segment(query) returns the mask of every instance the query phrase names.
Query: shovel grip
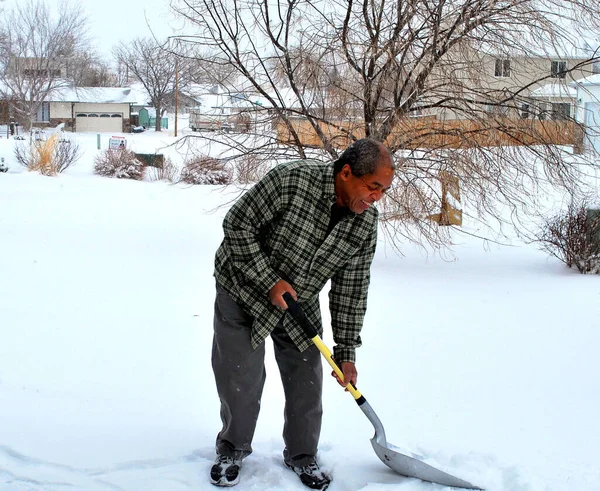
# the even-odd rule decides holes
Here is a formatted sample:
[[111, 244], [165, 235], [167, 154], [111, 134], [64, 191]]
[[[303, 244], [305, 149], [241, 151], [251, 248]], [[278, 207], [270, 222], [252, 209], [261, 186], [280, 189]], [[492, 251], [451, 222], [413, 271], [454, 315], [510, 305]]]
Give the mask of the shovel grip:
[[288, 291], [283, 294], [283, 298], [287, 305], [289, 311], [292, 316], [298, 323], [308, 337], [311, 339], [318, 335], [318, 331], [314, 327], [308, 320], [303, 310]]

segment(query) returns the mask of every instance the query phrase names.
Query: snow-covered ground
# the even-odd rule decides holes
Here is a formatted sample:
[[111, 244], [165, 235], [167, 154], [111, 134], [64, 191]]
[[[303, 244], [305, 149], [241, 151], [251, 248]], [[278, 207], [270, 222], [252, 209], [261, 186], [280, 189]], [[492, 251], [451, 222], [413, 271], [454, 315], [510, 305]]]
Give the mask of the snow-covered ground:
[[[95, 177], [91, 171], [97, 143], [96, 135], [76, 135], [85, 153], [79, 165], [52, 179], [19, 169], [12, 156], [13, 140], [0, 139], [0, 151], [11, 168], [0, 179], [0, 491], [116, 490], [141, 491], [209, 490], [208, 473], [214, 454], [214, 438], [221, 424], [210, 363], [214, 287], [212, 275], [213, 257], [221, 238], [221, 221], [233, 192], [219, 187], [170, 185], [163, 182], [134, 182]], [[382, 240], [375, 260], [362, 348], [358, 351], [359, 387], [380, 417], [391, 444], [411, 449], [458, 476], [491, 491], [600, 491], [600, 360], [600, 277], [579, 275], [530, 245], [484, 246], [477, 240], [459, 237], [452, 260], [444, 260], [407, 245], [401, 258]], [[324, 399], [325, 413], [319, 458], [335, 478], [330, 491], [435, 491], [447, 488], [396, 475], [378, 460], [371, 447], [372, 425], [333, 379], [326, 378]], [[273, 356], [268, 350], [268, 377], [252, 455], [245, 461], [239, 491], [303, 490], [298, 478], [281, 464], [283, 396]], [[148, 152], [173, 141], [172, 135], [151, 132], [127, 136], [131, 149]], [[106, 148], [110, 134], [101, 135], [101, 146]]]

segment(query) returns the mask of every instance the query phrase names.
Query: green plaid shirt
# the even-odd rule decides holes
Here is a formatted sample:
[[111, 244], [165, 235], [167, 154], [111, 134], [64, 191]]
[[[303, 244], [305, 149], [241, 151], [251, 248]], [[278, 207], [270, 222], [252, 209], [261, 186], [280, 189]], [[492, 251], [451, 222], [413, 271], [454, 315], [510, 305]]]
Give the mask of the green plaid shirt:
[[338, 363], [355, 360], [355, 349], [361, 344], [360, 333], [366, 308], [367, 293], [370, 279], [370, 267], [376, 247], [378, 212], [373, 206], [361, 214], [347, 213], [327, 236], [327, 230], [331, 214], [331, 206], [336, 200], [334, 185], [333, 164], [310, 160], [291, 162], [277, 166], [237, 201], [227, 214], [223, 222], [224, 239], [216, 254], [215, 265], [216, 282], [254, 318], [251, 335], [254, 348], [269, 335], [284, 315], [284, 327], [301, 352], [312, 344], [300, 327], [292, 318], [270, 303], [268, 292], [281, 279], [288, 281], [294, 288], [308, 318], [322, 335], [323, 330], [318, 295], [331, 278], [329, 297], [334, 342], [334, 355]]

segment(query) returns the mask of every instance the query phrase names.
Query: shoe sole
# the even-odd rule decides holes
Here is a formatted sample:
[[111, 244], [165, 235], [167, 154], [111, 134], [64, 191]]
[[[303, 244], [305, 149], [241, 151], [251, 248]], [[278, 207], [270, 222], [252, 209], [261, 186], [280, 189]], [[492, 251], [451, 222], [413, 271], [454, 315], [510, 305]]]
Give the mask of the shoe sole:
[[240, 479], [240, 470], [238, 466], [237, 475], [234, 479], [228, 479], [227, 472], [232, 468], [227, 468], [224, 474], [218, 479], [214, 479], [212, 476], [212, 468], [211, 471], [210, 484], [221, 487], [229, 487], [234, 486], [239, 483]]
[[239, 478], [233, 481], [229, 481], [224, 477], [217, 481], [216, 481], [211, 478], [210, 483], [215, 486], [222, 487], [231, 487], [237, 485], [239, 482]]
[[[307, 488], [312, 489], [314, 489], [318, 491], [325, 491], [331, 484], [331, 482], [330, 482], [326, 484], [321, 487], [315, 488], [317, 487], [312, 487], [307, 485], [303, 482], [301, 481], [303, 485]], [[284, 460], [284, 465], [293, 472], [299, 477], [295, 472], [292, 466], [289, 464]]]

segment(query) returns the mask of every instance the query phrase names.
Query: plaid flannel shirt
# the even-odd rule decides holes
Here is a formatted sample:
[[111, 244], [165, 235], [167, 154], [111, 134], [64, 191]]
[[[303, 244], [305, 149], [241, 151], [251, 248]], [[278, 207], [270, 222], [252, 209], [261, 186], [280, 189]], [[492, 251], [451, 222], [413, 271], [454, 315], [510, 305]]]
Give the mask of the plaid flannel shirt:
[[333, 164], [310, 160], [302, 160], [279, 165], [240, 198], [228, 212], [223, 222], [224, 238], [216, 254], [215, 263], [216, 282], [254, 318], [250, 339], [254, 348], [268, 336], [284, 316], [284, 327], [301, 352], [312, 344], [295, 320], [270, 303], [268, 292], [281, 279], [288, 281], [296, 291], [307, 317], [322, 335], [323, 330], [319, 302], [319, 293], [331, 278], [329, 297], [334, 343], [334, 356], [338, 363], [355, 360], [355, 348], [361, 345], [360, 333], [366, 308], [367, 294], [370, 278], [370, 267], [376, 248], [378, 213], [373, 206], [361, 214], [347, 213], [327, 236], [327, 230], [331, 214], [331, 206], [336, 200], [334, 185]]

